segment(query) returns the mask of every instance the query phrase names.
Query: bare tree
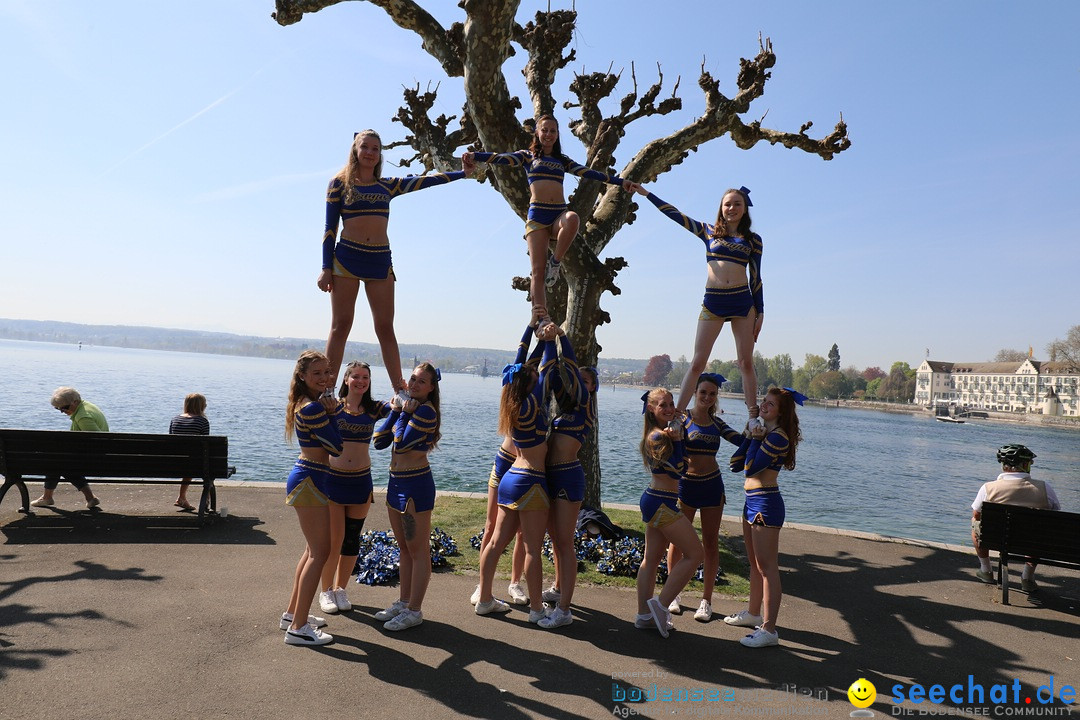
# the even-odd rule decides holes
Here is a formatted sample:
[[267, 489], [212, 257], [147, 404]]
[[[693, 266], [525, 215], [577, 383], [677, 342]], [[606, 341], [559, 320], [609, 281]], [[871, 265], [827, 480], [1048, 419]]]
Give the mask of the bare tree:
[[[539, 12], [523, 26], [516, 21], [520, 0], [460, 0], [465, 20], [445, 28], [415, 0], [365, 0], [383, 9], [398, 26], [420, 36], [423, 49], [438, 61], [448, 77], [462, 77], [466, 100], [456, 129], [449, 126], [456, 117], [430, 117], [437, 91], [408, 88], [396, 119], [409, 131], [403, 140], [385, 146], [410, 146], [416, 153], [405, 162], [418, 161], [427, 169], [448, 170], [462, 150], [485, 149], [499, 152], [529, 146], [533, 118], [555, 110], [554, 85], [556, 74], [576, 58], [571, 43], [578, 14], [573, 9]], [[704, 98], [699, 115], [689, 124], [640, 148], [617, 174], [637, 182], [651, 182], [674, 167], [705, 142], [728, 135], [739, 149], [748, 149], [762, 141], [804, 151], [827, 160], [851, 146], [842, 116], [831, 133], [817, 140], [807, 134], [813, 123], [806, 122], [794, 133], [763, 127], [762, 119], [744, 120], [752, 101], [762, 96], [776, 58], [769, 38], [759, 38], [759, 52], [753, 60], [742, 59], [733, 97], [721, 93], [718, 81], [702, 67], [697, 83]], [[563, 279], [548, 295], [548, 311], [564, 326], [582, 365], [593, 365], [601, 349], [596, 340], [596, 329], [611, 319], [599, 304], [604, 293], [620, 294], [614, 278], [627, 264], [622, 257], [600, 257], [619, 229], [633, 221], [636, 208], [629, 193], [595, 181], [583, 180], [567, 203], [581, 218], [581, 231], [563, 262]], [[586, 165], [610, 171], [615, 163], [615, 151], [630, 122], [682, 109], [678, 78], [661, 100], [665, 76], [658, 66], [656, 81], [641, 93], [634, 65], [630, 65], [630, 91], [607, 104], [622, 76], [609, 70], [575, 75], [568, 88], [574, 99], [563, 102], [561, 107], [578, 111], [568, 128], [586, 148]], [[525, 218], [530, 194], [521, 168], [491, 167], [487, 177], [519, 216]], [[344, 0], [276, 0], [275, 20], [284, 27]], [[510, 91], [504, 65], [517, 46], [528, 56], [523, 72], [529, 107], [524, 121], [518, 117], [524, 103]], [[600, 505], [600, 460], [593, 435], [581, 455], [587, 473], [586, 504]], [[528, 277], [514, 277], [512, 287], [528, 292]], [[607, 115], [601, 104], [618, 105]]]
[[1002, 348], [997, 352], [992, 361], [993, 362], [1022, 362], [1028, 358], [1028, 354], [1019, 350], [1006, 348]]
[[1067, 370], [1073, 372], [1080, 372], [1080, 325], [1071, 327], [1064, 340], [1056, 339], [1046, 347], [1051, 361], [1065, 363]]

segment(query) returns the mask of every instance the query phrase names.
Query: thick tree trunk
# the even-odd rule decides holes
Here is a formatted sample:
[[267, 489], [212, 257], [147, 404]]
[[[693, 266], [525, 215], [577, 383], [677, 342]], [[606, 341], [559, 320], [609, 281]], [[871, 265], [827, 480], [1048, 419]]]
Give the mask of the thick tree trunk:
[[[514, 114], [523, 104], [510, 90], [503, 64], [514, 54], [513, 42], [526, 51], [525, 85], [533, 115], [554, 111], [557, 103], [551, 89], [557, 73], [575, 59], [572, 43], [577, 14], [573, 9], [538, 13], [524, 27], [515, 22], [520, 0], [460, 0], [466, 21], [445, 28], [415, 0], [366, 0], [383, 9], [398, 26], [420, 36], [424, 50], [438, 60], [448, 77], [464, 77], [466, 102], [460, 130], [448, 132], [449, 118], [429, 119], [435, 91], [406, 90], [406, 104], [395, 118], [413, 132], [402, 144], [410, 144], [427, 167], [443, 169], [466, 146], [500, 153], [527, 147], [532, 134]], [[643, 146], [622, 169], [620, 176], [636, 182], [651, 182], [674, 167], [705, 142], [728, 135], [738, 148], [747, 149], [761, 141], [801, 150], [827, 160], [851, 146], [842, 117], [830, 134], [818, 140], [806, 135], [813, 123], [804, 123], [796, 133], [763, 128], [760, 119], [745, 123], [742, 118], [753, 100], [761, 96], [776, 60], [770, 41], [759, 37], [759, 52], [753, 60], [741, 59], [734, 97], [721, 94], [718, 82], [702, 67], [698, 82], [705, 101], [700, 115], [684, 127]], [[596, 341], [596, 329], [611, 319], [599, 304], [604, 293], [619, 294], [614, 278], [626, 264], [622, 258], [598, 259], [620, 228], [634, 221], [633, 199], [620, 189], [585, 180], [568, 202], [581, 218], [581, 231], [564, 262], [565, 277], [548, 295], [548, 311], [564, 327], [581, 364], [595, 366], [601, 349]], [[667, 114], [682, 108], [677, 79], [670, 96], [658, 102], [664, 77], [639, 94], [636, 74], [631, 64], [632, 91], [620, 99], [617, 113], [605, 115], [601, 107], [620, 82], [621, 73], [599, 72], [577, 75], [568, 88], [578, 101], [563, 103], [564, 109], [578, 108], [580, 117], [563, 124], [586, 146], [585, 163], [597, 169], [610, 170], [627, 124], [644, 117]], [[530, 194], [522, 170], [496, 166], [491, 169], [493, 184], [520, 217], [524, 217]], [[274, 19], [283, 27], [300, 21], [302, 16], [334, 5], [344, 0], [275, 0]], [[587, 474], [586, 503], [599, 506], [601, 490], [598, 448], [594, 432], [582, 448], [581, 458]], [[513, 278], [512, 287], [528, 291], [528, 278]]]

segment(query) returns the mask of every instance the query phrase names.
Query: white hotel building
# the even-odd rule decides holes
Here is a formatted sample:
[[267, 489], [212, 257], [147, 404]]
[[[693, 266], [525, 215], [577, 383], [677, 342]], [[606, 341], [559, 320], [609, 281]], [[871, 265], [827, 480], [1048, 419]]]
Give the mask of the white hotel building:
[[1028, 358], [1021, 362], [957, 363], [925, 360], [917, 369], [914, 403], [931, 408], [942, 405], [954, 405], [972, 410], [1025, 413], [1064, 416], [1080, 416], [1080, 373], [1068, 370], [1064, 362], [1041, 362]]

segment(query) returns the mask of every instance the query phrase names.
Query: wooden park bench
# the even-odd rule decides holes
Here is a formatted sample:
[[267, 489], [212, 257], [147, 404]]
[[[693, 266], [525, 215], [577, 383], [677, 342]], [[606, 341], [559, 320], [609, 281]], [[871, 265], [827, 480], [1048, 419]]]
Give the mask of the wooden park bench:
[[216, 513], [216, 497], [215, 480], [230, 477], [236, 469], [228, 465], [228, 437], [221, 436], [24, 430], [0, 428], [0, 473], [5, 478], [0, 490], [0, 504], [10, 487], [18, 487], [21, 497], [21, 512], [31, 514], [30, 498], [25, 483], [26, 478], [56, 478], [62, 476], [81, 476], [120, 483], [180, 484], [182, 478], [192, 478], [194, 484], [202, 484], [202, 493], [198, 508], [198, 521], [203, 522], [208, 513]]
[[1027, 557], [1037, 558], [1040, 565], [1080, 569], [1080, 514], [988, 502], [984, 502], [981, 512], [981, 547], [999, 552], [998, 572], [1002, 591], [1002, 603], [1008, 604], [1008, 565], [1010, 558], [1024, 562]]

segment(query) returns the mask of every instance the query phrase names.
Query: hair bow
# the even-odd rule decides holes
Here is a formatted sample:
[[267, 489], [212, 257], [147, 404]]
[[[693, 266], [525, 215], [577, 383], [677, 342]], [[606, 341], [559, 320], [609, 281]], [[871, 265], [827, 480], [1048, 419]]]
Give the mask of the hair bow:
[[648, 406], [648, 400], [650, 392], [651, 391], [647, 391], [642, 394], [641, 398], [643, 405], [642, 414], [646, 413]]
[[808, 397], [793, 389], [788, 387], [784, 387], [783, 390], [791, 395], [796, 404], [803, 406]]
[[518, 372], [522, 370], [524, 364], [520, 363], [519, 363], [505, 365], [502, 372], [502, 385], [504, 386], [510, 383]]
[[745, 199], [747, 207], [752, 207], [753, 205], [752, 201], [751, 201], [749, 196], [750, 190], [744, 186], [740, 186], [739, 190], [743, 195]]
[[702, 373], [699, 377], [699, 381], [706, 380], [714, 384], [719, 388], [726, 382], [726, 378], [718, 373]]
[[437, 382], [441, 381], [441, 372], [439, 368], [434, 368], [434, 374], [436, 383]]

